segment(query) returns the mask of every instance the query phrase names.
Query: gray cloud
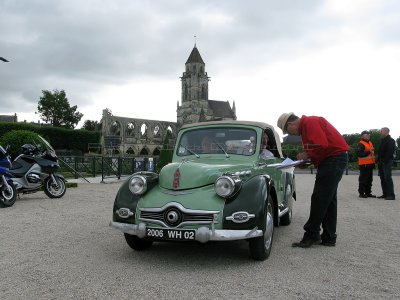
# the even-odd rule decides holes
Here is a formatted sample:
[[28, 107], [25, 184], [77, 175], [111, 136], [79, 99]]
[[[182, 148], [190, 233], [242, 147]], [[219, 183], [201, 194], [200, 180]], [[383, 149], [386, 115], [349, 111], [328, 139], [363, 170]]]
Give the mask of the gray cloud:
[[[79, 105], [95, 102], [89, 95], [104, 86], [123, 84], [133, 79], [148, 76], [156, 78], [179, 78], [194, 43], [193, 34], [198, 36], [197, 45], [207, 64], [213, 66], [214, 75], [228, 68], [239, 69], [277, 60], [293, 55], [302, 47], [322, 47], [321, 43], [316, 37], [317, 33], [327, 28], [332, 28], [335, 21], [319, 15], [318, 11], [322, 4], [320, 0], [306, 1], [289, 0], [273, 1], [259, 0], [253, 1], [229, 0], [192, 2], [180, 0], [162, 1], [125, 0], [91, 1], [64, 0], [56, 1], [24, 0], [14, 1], [0, 0], [0, 55], [9, 59], [10, 63], [0, 64], [0, 98], [3, 113], [26, 112], [36, 106], [42, 90], [64, 89], [71, 103]], [[394, 34], [398, 31], [397, 20], [379, 28], [388, 33], [389, 26]]]

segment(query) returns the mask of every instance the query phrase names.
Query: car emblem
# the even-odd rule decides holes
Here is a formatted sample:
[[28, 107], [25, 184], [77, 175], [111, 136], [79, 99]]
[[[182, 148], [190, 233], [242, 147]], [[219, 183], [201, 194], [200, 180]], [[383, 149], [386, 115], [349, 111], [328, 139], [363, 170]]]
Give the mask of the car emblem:
[[243, 211], [239, 211], [241, 212], [236, 212], [234, 213], [230, 216], [226, 217], [226, 220], [229, 220], [235, 223], [244, 223], [248, 221], [250, 221], [248, 220], [255, 217], [255, 215], [253, 214], [248, 214], [250, 213]]
[[173, 187], [174, 189], [178, 189], [180, 184], [180, 173], [179, 168], [175, 171], [174, 176], [173, 183]]
[[129, 208], [121, 208], [117, 210], [116, 213], [120, 218], [128, 218], [134, 215]]

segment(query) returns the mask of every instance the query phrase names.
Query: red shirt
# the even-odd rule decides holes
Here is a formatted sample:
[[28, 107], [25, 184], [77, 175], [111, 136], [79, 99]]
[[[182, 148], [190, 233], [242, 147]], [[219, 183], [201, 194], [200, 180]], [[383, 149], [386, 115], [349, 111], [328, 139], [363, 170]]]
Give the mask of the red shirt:
[[325, 158], [338, 155], [349, 150], [349, 146], [339, 132], [327, 120], [322, 117], [312, 116], [303, 116], [301, 118], [299, 127], [304, 150], [309, 156], [314, 165], [318, 166]]

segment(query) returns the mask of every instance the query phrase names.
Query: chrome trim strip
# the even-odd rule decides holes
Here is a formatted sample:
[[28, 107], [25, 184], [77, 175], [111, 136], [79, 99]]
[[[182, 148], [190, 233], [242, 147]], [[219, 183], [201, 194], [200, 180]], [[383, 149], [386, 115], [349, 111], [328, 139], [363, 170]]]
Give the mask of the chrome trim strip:
[[187, 209], [179, 203], [175, 202], [170, 202], [159, 208], [139, 208], [139, 211], [154, 212], [160, 212], [170, 207], [175, 207], [182, 211], [183, 213], [200, 214], [217, 214], [220, 212], [218, 211], [198, 210]]
[[[195, 240], [200, 242], [205, 243], [209, 241], [227, 241], [240, 240], [259, 237], [263, 235], [263, 231], [257, 229], [257, 227], [250, 230], [227, 230], [217, 229], [211, 230], [206, 227], [201, 227], [196, 229]], [[126, 233], [138, 236], [140, 238], [144, 238], [146, 235], [146, 226], [144, 223], [134, 224], [129, 224], [111, 221], [109, 225], [113, 228], [120, 230]]]
[[182, 195], [192, 194], [194, 192], [190, 191], [172, 191], [168, 190], [166, 191], [162, 191], [162, 193], [175, 196]]
[[[214, 222], [212, 221], [186, 221], [179, 224], [175, 227], [171, 227], [167, 225], [167, 224], [160, 220], [143, 218], [138, 218], [138, 220], [156, 224], [163, 226], [165, 228], [179, 228], [185, 225], [204, 224], [211, 224]], [[214, 221], [215, 224], [219, 223]]]
[[289, 207], [286, 207], [285, 209], [279, 212], [279, 217], [281, 217], [289, 211]]

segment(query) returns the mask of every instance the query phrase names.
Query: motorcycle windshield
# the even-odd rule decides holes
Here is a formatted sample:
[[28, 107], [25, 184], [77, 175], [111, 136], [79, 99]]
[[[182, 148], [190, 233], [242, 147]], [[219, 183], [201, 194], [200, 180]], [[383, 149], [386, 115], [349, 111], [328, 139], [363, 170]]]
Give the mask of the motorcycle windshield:
[[55, 151], [47, 140], [42, 137], [43, 136], [38, 135], [38, 136], [46, 146], [47, 148], [55, 152]]

